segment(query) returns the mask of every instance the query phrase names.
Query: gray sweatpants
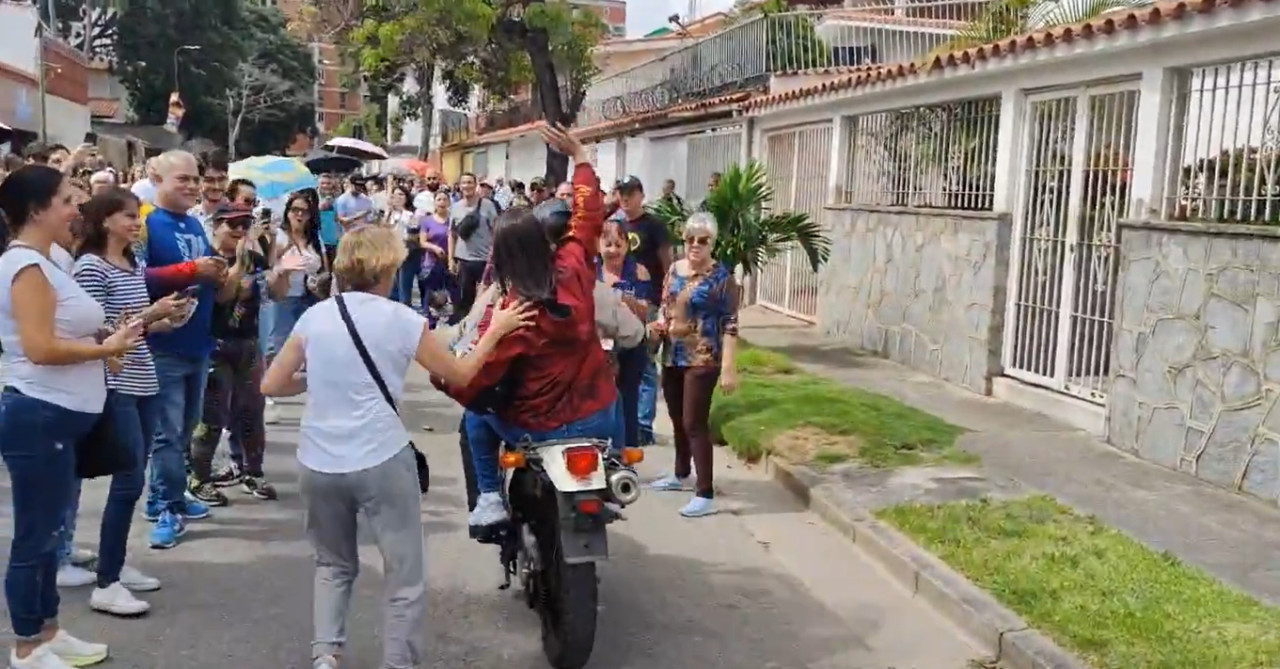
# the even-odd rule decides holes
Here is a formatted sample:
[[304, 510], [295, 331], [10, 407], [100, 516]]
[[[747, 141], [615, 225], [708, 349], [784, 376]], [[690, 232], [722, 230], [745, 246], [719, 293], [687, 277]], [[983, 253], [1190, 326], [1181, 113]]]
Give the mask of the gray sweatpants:
[[324, 474], [301, 467], [301, 492], [304, 500], [306, 532], [315, 552], [313, 659], [326, 655], [340, 655], [346, 640], [346, 626], [353, 585], [359, 571], [357, 528], [358, 517], [363, 515], [375, 537], [385, 568], [384, 641], [383, 669], [413, 669], [421, 659], [421, 638], [426, 611], [426, 582], [423, 534], [420, 517], [420, 496], [413, 453], [408, 447], [387, 461], [369, 469], [343, 474]]

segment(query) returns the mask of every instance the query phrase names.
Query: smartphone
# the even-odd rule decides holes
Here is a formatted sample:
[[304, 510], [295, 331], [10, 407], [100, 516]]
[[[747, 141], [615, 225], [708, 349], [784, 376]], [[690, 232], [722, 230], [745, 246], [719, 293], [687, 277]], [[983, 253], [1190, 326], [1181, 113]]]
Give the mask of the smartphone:
[[186, 288], [181, 291], [181, 295], [186, 299], [194, 299], [199, 295], [200, 291], [200, 286], [191, 286]]
[[95, 145], [97, 144], [99, 137], [97, 133], [93, 131], [89, 131], [84, 134], [83, 142], [84, 144]]

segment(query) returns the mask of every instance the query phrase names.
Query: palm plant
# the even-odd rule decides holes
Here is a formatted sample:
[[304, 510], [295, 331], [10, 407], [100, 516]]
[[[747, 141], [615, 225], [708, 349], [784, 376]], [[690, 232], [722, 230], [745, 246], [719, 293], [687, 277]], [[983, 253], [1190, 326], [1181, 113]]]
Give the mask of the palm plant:
[[[716, 217], [718, 232], [714, 255], [717, 261], [733, 268], [741, 267], [746, 276], [757, 274], [769, 261], [796, 246], [803, 250], [813, 270], [817, 272], [830, 256], [830, 242], [819, 223], [804, 212], [775, 210], [772, 206], [774, 193], [763, 165], [754, 159], [743, 166], [734, 164], [723, 173], [719, 186], [709, 191], [700, 208]], [[673, 199], [650, 204], [650, 212], [665, 223], [678, 239], [684, 224], [696, 211]]]
[[952, 38], [928, 55], [929, 60], [938, 55], [972, 48], [1052, 27], [1076, 24], [1091, 20], [1111, 11], [1139, 7], [1151, 4], [1152, 0], [995, 0], [985, 6], [979, 15], [958, 31]]

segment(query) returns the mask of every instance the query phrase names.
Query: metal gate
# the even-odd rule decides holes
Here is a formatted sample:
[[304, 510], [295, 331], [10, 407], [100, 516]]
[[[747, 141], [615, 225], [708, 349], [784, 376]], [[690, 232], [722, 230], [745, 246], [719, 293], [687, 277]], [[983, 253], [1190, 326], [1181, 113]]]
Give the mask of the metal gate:
[[1139, 95], [1136, 82], [1028, 95], [1024, 146], [1013, 237], [1013, 256], [1004, 346], [1004, 368], [1009, 375], [1099, 403], [1104, 403], [1108, 389], [1117, 274], [1116, 222], [1130, 211], [1128, 185]]
[[[818, 221], [824, 220], [833, 134], [830, 122], [770, 132], [764, 136], [764, 153], [769, 183], [774, 193], [771, 209], [778, 211], [801, 211]], [[756, 301], [762, 305], [790, 316], [816, 323], [818, 307], [819, 275], [812, 268], [802, 249], [793, 247], [771, 260], [756, 276]]]
[[677, 185], [683, 188], [678, 192], [690, 206], [697, 206], [704, 198], [711, 175], [715, 173], [722, 173], [731, 165], [741, 163], [744, 129], [741, 125], [716, 129], [687, 137], [687, 164], [684, 183]]

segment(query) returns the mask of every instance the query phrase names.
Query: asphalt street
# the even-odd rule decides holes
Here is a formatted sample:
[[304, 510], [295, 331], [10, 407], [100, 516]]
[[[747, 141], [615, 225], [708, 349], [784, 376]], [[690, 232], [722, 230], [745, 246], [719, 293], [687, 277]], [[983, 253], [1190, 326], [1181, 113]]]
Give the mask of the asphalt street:
[[[719, 457], [720, 515], [688, 521], [677, 514], [685, 495], [650, 492], [626, 512], [627, 521], [611, 525], [612, 560], [601, 567], [600, 623], [592, 669], [966, 669], [979, 652], [946, 622], [891, 581], [876, 564], [755, 470]], [[63, 590], [63, 624], [80, 637], [110, 643], [112, 658], [102, 666], [135, 669], [309, 668], [312, 566], [302, 529], [293, 452], [301, 404], [285, 405], [283, 423], [271, 427], [267, 474], [283, 493], [280, 502], [255, 501], [232, 488], [232, 505], [193, 525], [180, 547], [159, 552], [146, 548], [147, 523], [139, 519], [134, 528], [130, 563], [163, 580], [163, 590], [143, 596], [154, 605], [150, 615], [133, 621], [108, 617], [88, 610], [89, 589]], [[411, 429], [434, 428], [415, 435], [433, 465], [433, 487], [422, 508], [431, 589], [424, 668], [544, 669], [536, 616], [510, 593], [497, 590], [502, 577], [494, 548], [473, 543], [466, 536], [465, 503], [456, 432], [459, 410], [416, 374], [402, 408]], [[348, 668], [377, 669], [380, 657], [380, 560], [370, 539], [362, 545], [362, 571], [351, 621]], [[77, 544], [95, 548], [106, 482], [94, 481], [85, 485]], [[7, 475], [1, 482], [0, 550], [7, 556], [12, 527]], [[640, 471], [649, 480], [669, 467], [671, 450], [654, 447]]]

